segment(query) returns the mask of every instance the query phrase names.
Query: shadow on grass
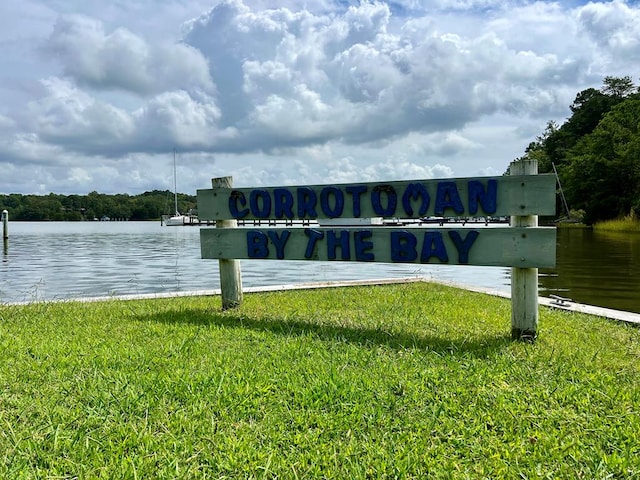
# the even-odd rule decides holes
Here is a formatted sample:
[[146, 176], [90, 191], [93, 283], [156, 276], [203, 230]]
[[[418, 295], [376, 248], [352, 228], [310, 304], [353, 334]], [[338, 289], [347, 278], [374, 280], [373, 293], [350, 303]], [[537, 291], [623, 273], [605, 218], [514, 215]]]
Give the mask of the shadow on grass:
[[245, 329], [290, 337], [297, 336], [310, 336], [321, 341], [344, 342], [365, 346], [384, 346], [398, 350], [414, 348], [452, 355], [471, 355], [475, 357], [483, 358], [509, 345], [512, 341], [508, 333], [497, 335], [474, 335], [467, 338], [459, 338], [454, 339], [426, 334], [415, 334], [386, 331], [382, 329], [328, 324], [319, 324], [312, 321], [290, 319], [268, 318], [258, 319], [208, 310], [180, 310], [140, 316], [137, 320], [170, 324], [184, 324], [208, 326], [213, 325], [228, 329]]

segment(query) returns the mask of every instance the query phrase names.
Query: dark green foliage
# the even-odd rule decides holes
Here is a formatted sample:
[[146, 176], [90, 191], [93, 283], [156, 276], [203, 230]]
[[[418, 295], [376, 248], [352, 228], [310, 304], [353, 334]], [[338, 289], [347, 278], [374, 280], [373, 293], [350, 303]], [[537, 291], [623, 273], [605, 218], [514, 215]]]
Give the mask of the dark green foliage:
[[629, 213], [636, 204], [640, 191], [640, 98], [631, 98], [613, 108], [603, 119], [592, 133], [583, 137], [567, 156], [569, 162], [565, 171], [567, 195], [573, 200], [572, 207], [586, 210], [585, 220], [589, 223], [600, 220], [621, 217]]
[[[8, 209], [11, 220], [23, 221], [78, 221], [98, 219], [105, 217], [113, 219], [140, 220], [158, 220], [162, 214], [173, 214], [173, 193], [167, 190], [163, 191], [155, 190], [137, 195], [119, 194], [113, 195], [101, 194], [95, 191], [91, 192], [87, 195], [59, 195], [51, 193], [43, 196], [14, 194], [0, 195], [0, 210]], [[196, 195], [178, 194], [178, 208], [182, 213], [196, 208]]]
[[603, 82], [602, 92], [609, 96], [618, 99], [622, 99], [638, 91], [637, 90], [630, 76], [618, 77], [606, 76]]
[[590, 88], [579, 93], [570, 107], [572, 114], [563, 125], [559, 126], [553, 122], [548, 123], [545, 132], [527, 147], [524, 158], [537, 158], [540, 173], [552, 173], [554, 164], [564, 188], [568, 204], [571, 209], [581, 209], [585, 211], [585, 222], [590, 223], [625, 216], [640, 209], [640, 146], [640, 94], [630, 77], [608, 77], [604, 79], [601, 90]]

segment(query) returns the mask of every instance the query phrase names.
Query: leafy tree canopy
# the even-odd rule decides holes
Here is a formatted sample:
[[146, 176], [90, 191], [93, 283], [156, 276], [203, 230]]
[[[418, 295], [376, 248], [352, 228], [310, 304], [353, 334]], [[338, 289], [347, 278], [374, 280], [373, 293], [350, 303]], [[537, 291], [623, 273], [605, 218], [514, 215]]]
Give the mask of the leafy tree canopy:
[[640, 212], [640, 90], [633, 83], [630, 77], [605, 77], [602, 89], [589, 88], [579, 93], [570, 107], [572, 114], [561, 127], [553, 122], [549, 122], [544, 132], [526, 148], [524, 158], [537, 158], [540, 173], [552, 172], [556, 169], [570, 208], [584, 210], [586, 223], [590, 223]]

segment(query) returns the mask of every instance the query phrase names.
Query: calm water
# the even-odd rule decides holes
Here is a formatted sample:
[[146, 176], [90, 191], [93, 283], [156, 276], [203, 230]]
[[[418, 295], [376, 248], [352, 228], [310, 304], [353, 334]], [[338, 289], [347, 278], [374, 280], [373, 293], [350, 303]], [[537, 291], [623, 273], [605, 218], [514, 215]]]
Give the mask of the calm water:
[[[220, 288], [217, 261], [200, 259], [199, 227], [163, 227], [154, 222], [12, 222], [9, 226], [10, 238], [0, 258], [0, 302], [10, 302], [95, 296], [183, 291]], [[540, 294], [556, 293], [584, 303], [640, 312], [640, 236], [601, 234], [583, 230], [559, 230], [558, 235], [558, 264], [555, 270], [540, 270]], [[252, 261], [241, 261], [243, 286], [258, 286], [310, 282], [416, 276], [508, 291], [510, 287], [509, 269], [496, 267], [417, 265], [335, 262]]]
[[558, 229], [557, 264], [555, 270], [540, 270], [540, 294], [545, 295], [553, 293], [570, 298], [577, 302], [636, 312], [640, 313], [640, 234], [624, 234], [613, 232], [596, 232], [584, 229]]
[[[164, 227], [154, 222], [12, 222], [9, 226], [9, 241], [0, 262], [0, 302], [9, 302], [96, 296], [201, 290], [219, 288], [218, 264], [216, 260], [204, 260], [200, 259], [199, 227]], [[417, 276], [509, 290], [509, 272], [508, 268], [435, 266], [333, 262], [257, 261], [243, 260], [241, 264], [243, 283], [247, 287], [295, 283], [380, 278], [396, 278]]]

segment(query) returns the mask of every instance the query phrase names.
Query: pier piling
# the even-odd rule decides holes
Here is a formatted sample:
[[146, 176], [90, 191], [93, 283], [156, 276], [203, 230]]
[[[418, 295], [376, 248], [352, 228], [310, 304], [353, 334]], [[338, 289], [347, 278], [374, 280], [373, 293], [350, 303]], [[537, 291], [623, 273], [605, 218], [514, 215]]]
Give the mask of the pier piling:
[[3, 239], [8, 239], [8, 221], [9, 215], [7, 210], [6, 209], [2, 211], [2, 215], [3, 233]]

